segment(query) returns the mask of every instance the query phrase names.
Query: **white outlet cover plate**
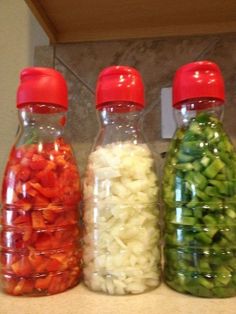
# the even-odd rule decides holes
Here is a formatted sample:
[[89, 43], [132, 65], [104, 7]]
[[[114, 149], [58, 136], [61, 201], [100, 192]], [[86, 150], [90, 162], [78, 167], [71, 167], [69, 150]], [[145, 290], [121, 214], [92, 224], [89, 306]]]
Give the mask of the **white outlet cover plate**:
[[161, 91], [161, 137], [164, 139], [168, 139], [172, 138], [175, 132], [176, 128], [176, 124], [173, 113], [172, 102], [172, 87], [167, 87], [169, 88], [162, 88]]

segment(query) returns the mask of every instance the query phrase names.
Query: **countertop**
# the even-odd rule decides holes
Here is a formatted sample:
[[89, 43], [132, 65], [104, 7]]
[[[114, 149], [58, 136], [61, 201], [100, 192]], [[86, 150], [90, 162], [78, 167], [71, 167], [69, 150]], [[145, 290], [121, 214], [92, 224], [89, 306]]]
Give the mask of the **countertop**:
[[110, 296], [94, 293], [85, 288], [82, 283], [76, 287], [63, 293], [47, 297], [13, 297], [0, 293], [0, 314], [114, 314], [142, 314], [218, 314], [236, 314], [236, 297], [224, 299], [206, 299], [183, 295], [172, 290], [163, 284], [158, 288], [150, 292], [144, 294], [131, 296]]

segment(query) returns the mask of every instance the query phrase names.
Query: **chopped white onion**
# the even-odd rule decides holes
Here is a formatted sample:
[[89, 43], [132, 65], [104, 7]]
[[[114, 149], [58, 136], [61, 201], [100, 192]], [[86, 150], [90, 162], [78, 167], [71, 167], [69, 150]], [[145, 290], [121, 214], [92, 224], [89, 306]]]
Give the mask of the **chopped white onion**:
[[149, 148], [144, 144], [134, 144], [130, 142], [115, 143], [99, 147], [90, 155], [87, 171], [84, 183], [84, 222], [85, 226], [84, 247], [84, 277], [86, 285], [93, 290], [120, 295], [130, 293], [134, 294], [141, 293], [158, 285], [160, 280], [160, 250], [159, 243], [160, 233], [159, 228], [158, 193], [157, 178], [153, 166], [153, 160]]

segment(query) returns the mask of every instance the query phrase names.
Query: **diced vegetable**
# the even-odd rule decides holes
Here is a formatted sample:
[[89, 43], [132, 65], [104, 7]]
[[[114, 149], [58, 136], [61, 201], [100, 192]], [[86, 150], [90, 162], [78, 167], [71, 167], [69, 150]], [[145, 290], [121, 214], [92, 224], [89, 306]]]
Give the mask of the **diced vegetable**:
[[[236, 295], [236, 186], [236, 154], [230, 141], [224, 131], [220, 122], [209, 113], [199, 113], [186, 128], [178, 129], [170, 147], [164, 172], [163, 185], [163, 197], [166, 209], [165, 220], [165, 279], [167, 284], [178, 291], [204, 297], [227, 297]], [[183, 208], [188, 208], [187, 215]]]
[[71, 148], [62, 139], [58, 139], [53, 143], [45, 143], [41, 145], [39, 150], [37, 144], [28, 144], [13, 148], [7, 165], [3, 182], [2, 196], [3, 204], [2, 210], [1, 253], [1, 267], [3, 287], [4, 291], [13, 295], [43, 295], [52, 294], [63, 291], [75, 285], [80, 278], [81, 272], [80, 266], [81, 262], [81, 257], [78, 250], [78, 228], [77, 221], [78, 217], [77, 208], [80, 197], [79, 176]]
[[223, 169], [225, 165], [220, 159], [214, 159], [210, 165], [208, 166], [204, 172], [204, 175], [211, 179], [213, 178], [217, 175], [219, 171]]
[[84, 183], [84, 221], [85, 229], [83, 257], [84, 265], [84, 276], [85, 284], [93, 290], [119, 295], [140, 293], [155, 287], [160, 283], [160, 252], [159, 241], [160, 233], [159, 228], [158, 193], [157, 178], [153, 168], [154, 164], [149, 148], [143, 144], [134, 144], [130, 142], [123, 142], [110, 144], [97, 148], [90, 155]]

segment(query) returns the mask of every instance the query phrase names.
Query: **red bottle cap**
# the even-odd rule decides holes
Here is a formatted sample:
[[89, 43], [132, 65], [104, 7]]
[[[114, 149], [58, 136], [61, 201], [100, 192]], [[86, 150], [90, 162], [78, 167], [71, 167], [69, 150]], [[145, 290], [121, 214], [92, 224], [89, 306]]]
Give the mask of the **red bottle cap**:
[[200, 98], [207, 98], [216, 99], [222, 101], [217, 104], [223, 104], [225, 97], [224, 83], [221, 72], [219, 68], [215, 63], [208, 61], [198, 61], [191, 63], [187, 64], [181, 67], [176, 71], [173, 84], [173, 107], [179, 109], [181, 106], [181, 102], [193, 99]]
[[[135, 69], [131, 67], [125, 66], [112, 66], [106, 68], [102, 70], [98, 78], [96, 89], [96, 109], [101, 110], [112, 102], [116, 102], [118, 107], [123, 102], [130, 103], [134, 103], [136, 106], [136, 110], [140, 110], [144, 108], [144, 87], [140, 73]], [[126, 111], [124, 106], [123, 109], [116, 111], [123, 111], [121, 112], [129, 111], [127, 107]]]
[[67, 88], [66, 82], [63, 76], [57, 71], [52, 68], [33, 67], [29, 67], [22, 70], [20, 74], [20, 84], [18, 88], [17, 95], [17, 108], [21, 108], [29, 104], [50, 104], [58, 106], [66, 110], [68, 109], [68, 105]]

